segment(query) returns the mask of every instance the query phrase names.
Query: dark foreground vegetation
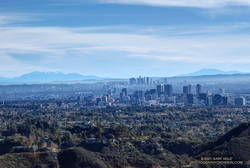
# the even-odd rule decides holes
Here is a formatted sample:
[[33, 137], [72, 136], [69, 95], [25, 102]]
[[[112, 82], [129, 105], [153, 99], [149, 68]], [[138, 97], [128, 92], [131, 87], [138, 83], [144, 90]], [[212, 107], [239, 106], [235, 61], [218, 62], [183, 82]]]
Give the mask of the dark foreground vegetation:
[[[90, 109], [82, 108], [76, 104], [70, 104], [59, 102], [12, 102], [1, 106], [0, 111], [0, 168], [146, 168], [201, 167], [228, 167], [232, 168], [241, 167], [249, 167], [250, 153], [250, 124], [248, 123], [250, 118], [249, 107], [152, 107], [111, 107], [96, 109]], [[216, 161], [216, 165], [209, 163], [201, 162], [205, 160], [206, 162]], [[226, 164], [227, 160], [231, 164]]]

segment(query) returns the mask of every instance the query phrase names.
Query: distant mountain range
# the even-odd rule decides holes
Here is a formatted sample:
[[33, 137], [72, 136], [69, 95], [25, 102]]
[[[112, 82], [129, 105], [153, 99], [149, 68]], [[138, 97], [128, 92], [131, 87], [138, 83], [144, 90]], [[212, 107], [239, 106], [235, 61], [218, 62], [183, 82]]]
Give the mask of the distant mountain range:
[[236, 71], [224, 71], [216, 69], [202, 69], [196, 72], [186, 74], [180, 75], [179, 76], [199, 76], [214, 75], [225, 75], [240, 74], [247, 74], [247, 73]]
[[[55, 82], [62, 83], [67, 82], [96, 81], [106, 81], [113, 80], [111, 81], [118, 80], [123, 80], [125, 79], [111, 78], [105, 78], [92, 75], [83, 75], [76, 73], [68, 73], [68, 74], [60, 72], [40, 72], [36, 71], [29, 73], [25, 74], [18, 77], [10, 78], [1, 78], [0, 76], [0, 83], [48, 83]], [[218, 76], [218, 74], [220, 78], [224, 77], [228, 78], [228, 75], [236, 75], [237, 77], [244, 78], [242, 75], [247, 75], [249, 74], [237, 71], [223, 71], [216, 69], [203, 69], [196, 72], [181, 75], [174, 77], [170, 77], [169, 80], [175, 80], [173, 81], [180, 80], [190, 80], [190, 78], [197, 78], [201, 79], [205, 78], [207, 80], [211, 80], [210, 78], [214, 77], [217, 81]]]
[[41, 83], [56, 82], [75, 81], [83, 81], [90, 80], [94, 81], [99, 80], [103, 80], [107, 78], [101, 78], [103, 77], [94, 76], [90, 75], [86, 76], [79, 74], [75, 73], [71, 73], [67, 74], [59, 72], [39, 72], [35, 71], [37, 72], [32, 72], [18, 77], [12, 78], [0, 78], [0, 82], [17, 83]]

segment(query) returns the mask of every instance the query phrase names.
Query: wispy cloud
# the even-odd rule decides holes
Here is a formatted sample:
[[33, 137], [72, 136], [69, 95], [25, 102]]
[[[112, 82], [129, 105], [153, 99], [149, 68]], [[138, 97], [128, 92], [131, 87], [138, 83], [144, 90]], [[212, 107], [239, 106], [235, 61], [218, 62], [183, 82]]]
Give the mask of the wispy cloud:
[[0, 26], [13, 24], [22, 23], [28, 22], [30, 21], [34, 21], [38, 20], [37, 18], [33, 17], [34, 16], [30, 14], [18, 13], [0, 13]]
[[170, 6], [189, 7], [197, 7], [204, 8], [219, 7], [231, 5], [250, 5], [250, 0], [98, 0], [99, 2], [106, 3], [125, 4], [138, 4], [142, 5], [161, 6]]
[[[248, 53], [250, 52], [250, 37], [248, 33], [232, 33], [235, 31], [249, 28], [248, 24], [241, 23], [230, 26], [225, 25], [217, 26], [191, 26], [187, 29], [178, 27], [150, 27], [136, 26], [120, 27], [115, 26], [103, 27], [80, 27], [76, 28], [54, 27], [19, 27], [7, 26], [0, 28], [0, 38], [2, 39], [0, 47], [0, 56], [1, 62], [0, 67], [0, 75], [4, 75], [8, 69], [9, 74], [15, 75], [14, 70], [21, 73], [34, 70], [50, 70], [87, 72], [87, 66], [101, 66], [99, 65], [89, 65], [90, 60], [97, 64], [99, 61], [111, 59], [111, 63], [114, 64], [116, 60], [129, 64], [134, 60], [150, 60], [158, 62], [163, 62], [166, 66], [174, 64], [201, 65], [204, 67], [214, 65], [236, 65], [249, 64], [250, 62]], [[111, 32], [115, 29], [116, 33]], [[229, 33], [221, 32], [224, 30]], [[196, 34], [199, 29], [198, 35]]]

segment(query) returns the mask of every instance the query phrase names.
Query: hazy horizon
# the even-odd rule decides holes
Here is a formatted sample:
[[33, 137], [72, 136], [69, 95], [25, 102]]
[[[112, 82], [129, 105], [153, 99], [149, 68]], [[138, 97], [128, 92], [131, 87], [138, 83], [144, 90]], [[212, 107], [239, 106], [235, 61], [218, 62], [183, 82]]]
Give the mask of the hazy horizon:
[[[20, 74], [20, 75], [5, 77], [0, 76], [0, 82], [5, 82], [5, 78], [6, 80], [11, 79], [22, 79], [23, 77], [26, 78], [28, 77], [29, 80], [38, 80], [39, 83], [39, 77], [46, 78], [50, 78], [54, 76], [54, 77], [59, 78], [71, 77], [76, 78], [82, 78], [80, 77], [86, 78], [85, 80], [93, 80], [100, 79], [98, 80], [111, 79], [124, 79], [135, 78], [141, 76], [141, 77], [160, 78], [165, 78], [165, 77], [169, 78], [180, 77], [197, 76], [224, 75], [229, 75], [246, 74], [250, 74], [249, 72], [231, 71], [224, 71], [219, 69], [215, 69], [206, 68], [193, 72], [188, 72], [184, 74], [180, 74], [172, 76], [144, 76], [140, 75], [136, 76], [135, 75], [131, 76], [98, 76], [94, 74], [85, 74], [74, 72], [69, 72], [65, 73], [58, 71], [34, 71], [27, 73]], [[68, 81], [70, 81], [70, 79], [65, 80]]]

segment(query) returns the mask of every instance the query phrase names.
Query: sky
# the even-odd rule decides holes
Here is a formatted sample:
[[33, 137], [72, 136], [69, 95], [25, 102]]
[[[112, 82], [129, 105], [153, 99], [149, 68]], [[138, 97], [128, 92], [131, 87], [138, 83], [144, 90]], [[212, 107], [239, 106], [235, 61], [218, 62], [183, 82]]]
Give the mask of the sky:
[[35, 71], [74, 73], [79, 73], [85, 75], [94, 75], [104, 77], [118, 77], [123, 78], [137, 76], [171, 76], [193, 72], [205, 68], [215, 68], [227, 71], [235, 70], [250, 73], [250, 0], [123, 0], [24, 0], [0, 0], [0, 77], [13, 77]]

